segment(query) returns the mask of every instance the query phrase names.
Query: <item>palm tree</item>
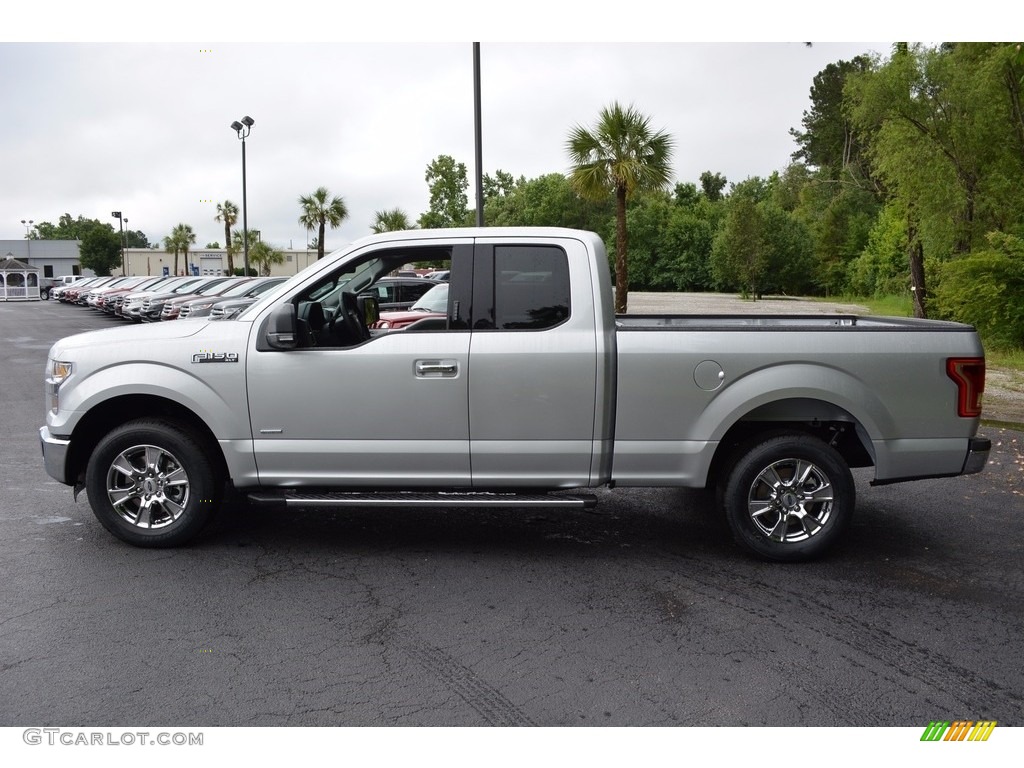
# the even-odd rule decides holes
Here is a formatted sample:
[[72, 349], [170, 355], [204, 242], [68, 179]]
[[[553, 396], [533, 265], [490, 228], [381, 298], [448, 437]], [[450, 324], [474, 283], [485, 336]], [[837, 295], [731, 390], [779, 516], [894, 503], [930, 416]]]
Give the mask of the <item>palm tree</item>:
[[166, 253], [174, 253], [174, 266], [172, 275], [177, 276], [178, 272], [178, 257], [180, 250], [180, 245], [175, 237], [175, 231], [172, 230], [171, 234], [162, 238]]
[[[244, 237], [241, 231], [236, 230], [232, 234], [232, 244], [234, 253], [242, 252], [244, 249]], [[250, 240], [250, 259], [249, 272], [247, 276], [256, 276], [258, 273], [255, 267], [253, 266], [252, 251], [256, 243], [262, 242], [259, 240]], [[244, 272], [244, 267], [239, 269]], [[251, 235], [254, 230], [250, 230]]]
[[324, 255], [325, 226], [329, 223], [332, 229], [337, 228], [348, 215], [347, 208], [342, 198], [337, 196], [331, 197], [329, 191], [324, 187], [319, 187], [315, 192], [307, 196], [300, 196], [299, 202], [302, 207], [302, 213], [298, 221], [308, 229], [318, 229], [317, 247], [318, 259], [322, 259]]
[[[176, 241], [177, 246], [182, 252], [184, 257], [186, 272], [189, 272], [189, 262], [188, 257], [190, 246], [195, 245], [197, 240], [194, 232], [191, 226], [180, 222], [172, 231], [171, 237]], [[175, 266], [177, 267], [177, 251]]]
[[260, 273], [264, 276], [270, 276], [272, 265], [284, 263], [285, 259], [285, 255], [266, 243], [259, 241], [250, 248], [250, 260], [260, 269]]
[[638, 191], [659, 189], [669, 182], [671, 175], [670, 160], [674, 141], [664, 132], [651, 132], [648, 118], [642, 115], [632, 106], [624, 109], [617, 101], [603, 109], [592, 131], [578, 125], [571, 130], [566, 146], [573, 166], [569, 178], [577, 194], [593, 200], [602, 200], [613, 194], [616, 202], [616, 251], [615, 264], [616, 286], [615, 312], [621, 314], [626, 312], [628, 286], [626, 204], [630, 195]]
[[378, 234], [388, 232], [407, 230], [412, 228], [407, 215], [404, 211], [398, 208], [388, 210], [375, 212], [375, 220], [371, 227], [373, 233]]
[[239, 211], [237, 205], [227, 199], [224, 203], [217, 203], [217, 215], [214, 220], [224, 222], [228, 269], [228, 274], [233, 276], [234, 272], [233, 256], [234, 250], [232, 243], [231, 228], [237, 223]]

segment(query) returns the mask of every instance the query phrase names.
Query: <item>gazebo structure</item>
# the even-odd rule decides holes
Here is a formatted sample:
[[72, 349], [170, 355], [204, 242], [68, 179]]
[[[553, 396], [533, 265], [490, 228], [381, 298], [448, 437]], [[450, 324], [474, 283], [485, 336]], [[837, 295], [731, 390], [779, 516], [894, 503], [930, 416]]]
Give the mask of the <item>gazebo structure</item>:
[[0, 262], [0, 301], [9, 301], [40, 300], [40, 286], [39, 269], [31, 266], [14, 258], [12, 254], [8, 253], [5, 259]]

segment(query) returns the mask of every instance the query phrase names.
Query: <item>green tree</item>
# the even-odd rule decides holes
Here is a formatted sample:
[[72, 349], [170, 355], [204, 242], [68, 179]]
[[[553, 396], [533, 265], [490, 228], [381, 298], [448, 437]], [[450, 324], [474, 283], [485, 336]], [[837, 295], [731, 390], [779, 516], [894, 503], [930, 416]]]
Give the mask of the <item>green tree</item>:
[[726, 177], [718, 173], [712, 174], [711, 171], [704, 171], [699, 178], [702, 191], [709, 201], [716, 202], [722, 199], [724, 190], [728, 183]]
[[[243, 251], [244, 247], [243, 236], [242, 232], [235, 230], [232, 234], [232, 245], [235, 253], [239, 253]], [[248, 276], [257, 276], [258, 273], [251, 260], [249, 267]], [[230, 274], [243, 275], [245, 271], [244, 267], [235, 267]], [[252, 250], [260, 240], [254, 240], [250, 246], [250, 257], [252, 254]]]
[[869, 176], [863, 137], [855, 131], [844, 102], [844, 90], [848, 77], [852, 72], [861, 74], [871, 71], [873, 64], [868, 56], [859, 56], [850, 61], [840, 61], [829, 65], [814, 77], [810, 91], [811, 110], [803, 112], [802, 124], [803, 130], [790, 129], [790, 133], [799, 148], [792, 155], [794, 160], [803, 162], [821, 173], [821, 178], [836, 184], [843, 183], [862, 184], [868, 182]]
[[506, 196], [512, 193], [515, 186], [515, 182], [511, 174], [498, 169], [493, 177], [488, 174], [483, 174], [482, 183], [485, 202], [492, 198], [500, 196]]
[[814, 242], [807, 228], [791, 213], [784, 210], [769, 200], [758, 205], [763, 225], [763, 243], [767, 272], [762, 281], [763, 291], [791, 296], [800, 296], [813, 292], [815, 287], [814, 252]]
[[59, 219], [57, 224], [46, 222], [40, 222], [34, 226], [34, 239], [57, 240], [81, 240], [85, 233], [94, 227], [109, 227], [113, 232], [113, 227], [108, 223], [80, 215], [74, 220], [68, 213], [64, 213]]
[[939, 275], [938, 264], [985, 247], [987, 233], [1021, 226], [1024, 195], [1019, 180], [1024, 173], [1023, 134], [1017, 127], [1023, 124], [1015, 118], [1014, 99], [1020, 90], [1014, 45], [989, 43], [955, 43], [932, 48], [899, 43], [892, 57], [868, 72], [849, 76], [845, 92], [854, 126], [867, 138], [867, 153], [874, 172], [906, 214], [907, 249], [912, 284], [915, 289], [915, 315], [926, 315], [925, 273]]
[[344, 200], [339, 196], [332, 196], [326, 187], [319, 187], [310, 195], [300, 196], [299, 201], [302, 212], [298, 221], [308, 229], [317, 231], [317, 256], [318, 260], [323, 258], [326, 227], [337, 228], [348, 216], [348, 211]]
[[491, 196], [485, 203], [485, 219], [491, 226], [557, 226], [595, 231], [604, 236], [613, 235], [615, 229], [606, 223], [614, 218], [614, 206], [610, 198], [595, 202], [580, 197], [574, 190], [571, 183], [563, 174], [553, 173], [528, 180], [520, 176], [509, 193]]
[[169, 254], [174, 253], [174, 263], [172, 275], [178, 275], [178, 262], [180, 251], [180, 243], [175, 239], [173, 232], [163, 238], [164, 251]]
[[121, 235], [108, 225], [88, 227], [82, 234], [79, 245], [79, 257], [80, 263], [83, 268], [92, 270], [97, 276], [109, 276], [113, 267], [120, 267], [122, 263], [121, 254]]
[[743, 297], [758, 297], [762, 294], [768, 267], [763, 238], [764, 225], [754, 197], [740, 194], [730, 201], [723, 224], [714, 241], [710, 263], [712, 275], [716, 287], [722, 290], [741, 290]]
[[151, 246], [147, 236], [141, 230], [125, 230], [124, 234], [125, 244], [126, 248], [150, 248]]
[[224, 224], [228, 269], [228, 274], [234, 274], [234, 265], [233, 258], [234, 252], [231, 229], [237, 223], [239, 210], [236, 204], [229, 200], [226, 200], [222, 203], [217, 203], [217, 213], [215, 220]]
[[687, 207], [695, 205], [702, 199], [703, 194], [696, 184], [690, 183], [677, 182], [674, 188], [673, 193], [675, 203], [679, 206]]
[[906, 213], [898, 203], [892, 201], [881, 210], [868, 235], [867, 242], [861, 253], [848, 266], [847, 284], [854, 295], [867, 296], [905, 295], [910, 287], [907, 254]]
[[989, 248], [980, 250], [965, 258], [948, 262], [940, 266], [942, 277], [936, 291], [936, 299], [943, 315], [947, 318], [976, 325], [986, 343], [998, 348], [1024, 348], [1024, 238], [994, 231], [988, 236]]
[[613, 196], [616, 207], [616, 249], [615, 253], [616, 313], [625, 313], [627, 309], [628, 275], [627, 200], [637, 191], [658, 190], [668, 184], [671, 174], [672, 139], [665, 132], [655, 132], [650, 129], [650, 121], [633, 107], [623, 108], [617, 101], [602, 110], [592, 130], [577, 125], [570, 132], [566, 145], [573, 167], [569, 178], [577, 192], [584, 197], [597, 200]]
[[175, 228], [175, 236], [180, 245], [187, 271], [190, 270], [189, 255], [192, 246], [196, 244], [197, 240], [196, 235], [191, 226], [180, 222]]
[[284, 253], [275, 249], [268, 244], [262, 241], [258, 241], [250, 247], [250, 262], [260, 269], [260, 273], [264, 276], [270, 276], [272, 265], [284, 263], [285, 259]]
[[[56, 224], [44, 221], [34, 225], [30, 234], [30, 239], [51, 240], [81, 240], [87, 231], [94, 227], [105, 227], [113, 230], [113, 225], [108, 222], [80, 215], [76, 218], [72, 218], [70, 214], [64, 213]], [[135, 248], [149, 248], [150, 244], [147, 237], [142, 231], [125, 229], [124, 238], [126, 247]]]
[[662, 243], [661, 250], [668, 255], [659, 272], [659, 278], [651, 287], [656, 290], [687, 291], [703, 291], [712, 289], [710, 262], [715, 237], [723, 212], [723, 204], [713, 203], [702, 197], [683, 205], [676, 205], [661, 236]]
[[627, 227], [629, 234], [629, 246], [627, 256], [630, 288], [634, 290], [666, 290], [667, 267], [673, 256], [664, 249], [663, 233], [668, 227], [675, 206], [669, 194], [663, 191], [634, 194], [627, 207]]
[[375, 220], [371, 227], [373, 233], [378, 234], [388, 232], [403, 231], [413, 228], [406, 213], [402, 210], [397, 208], [375, 212]]
[[427, 166], [425, 176], [430, 192], [430, 209], [421, 215], [418, 222], [420, 227], [426, 229], [465, 226], [470, 220], [467, 191], [469, 185], [466, 165], [455, 161], [450, 155], [440, 155]]
[[824, 171], [811, 169], [801, 163], [792, 163], [777, 179], [770, 196], [774, 204], [791, 213], [807, 228], [813, 239], [814, 255], [813, 273], [814, 279], [813, 292], [829, 295], [844, 292], [851, 265], [867, 245], [869, 234], [877, 218], [881, 205], [870, 185], [862, 186], [852, 183], [836, 184], [825, 178]]
[[188, 254], [192, 245], [196, 244], [196, 236], [191, 226], [183, 223], [179, 223], [173, 229], [170, 235], [166, 236], [163, 241], [166, 252], [174, 254], [174, 274], [178, 275], [178, 263], [179, 253], [184, 255], [186, 273], [188, 273], [189, 267]]
[[765, 180], [755, 177], [735, 185], [727, 202], [724, 220], [715, 238], [710, 262], [713, 281], [721, 289], [740, 290], [744, 297], [752, 296], [756, 299], [769, 292], [777, 292], [789, 295], [802, 295], [813, 287], [813, 240], [806, 226], [793, 214], [777, 205], [774, 187], [778, 179]]

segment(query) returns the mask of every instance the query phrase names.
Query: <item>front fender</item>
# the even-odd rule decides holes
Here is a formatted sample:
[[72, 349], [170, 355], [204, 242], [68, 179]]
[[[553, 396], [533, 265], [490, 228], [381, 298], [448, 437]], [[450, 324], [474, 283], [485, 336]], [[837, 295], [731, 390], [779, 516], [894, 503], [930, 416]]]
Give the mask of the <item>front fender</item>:
[[73, 382], [74, 386], [62, 390], [60, 408], [57, 414], [49, 414], [47, 422], [50, 432], [56, 435], [70, 435], [76, 424], [90, 411], [106, 402], [127, 396], [154, 396], [175, 402], [192, 412], [208, 426], [217, 439], [251, 439], [251, 429], [249, 424], [243, 363], [201, 364], [186, 369], [157, 361], [135, 361], [110, 364], [89, 372]]

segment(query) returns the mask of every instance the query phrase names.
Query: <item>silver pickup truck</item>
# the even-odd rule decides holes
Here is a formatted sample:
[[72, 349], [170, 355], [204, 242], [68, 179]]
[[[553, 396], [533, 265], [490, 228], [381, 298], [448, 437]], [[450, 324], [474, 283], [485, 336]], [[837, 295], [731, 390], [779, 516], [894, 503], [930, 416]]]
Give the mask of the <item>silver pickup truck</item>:
[[[596, 503], [586, 489], [607, 486], [713, 487], [737, 542], [755, 555], [779, 561], [817, 557], [840, 536], [853, 514], [856, 495], [850, 467], [873, 467], [876, 484], [979, 472], [986, 463], [991, 441], [977, 437], [985, 370], [982, 347], [972, 327], [951, 323], [849, 316], [615, 316], [605, 246], [595, 234], [573, 230], [488, 228], [391, 233], [365, 238], [307, 268], [230, 321], [189, 320], [69, 336], [51, 347], [46, 373], [46, 425], [39, 430], [46, 470], [56, 480], [86, 491], [97, 518], [114, 535], [137, 546], [175, 546], [197, 535], [229, 492], [259, 503], [309, 506], [580, 507]], [[408, 263], [450, 269], [447, 310], [395, 331], [371, 329], [377, 316], [372, 285]]]

